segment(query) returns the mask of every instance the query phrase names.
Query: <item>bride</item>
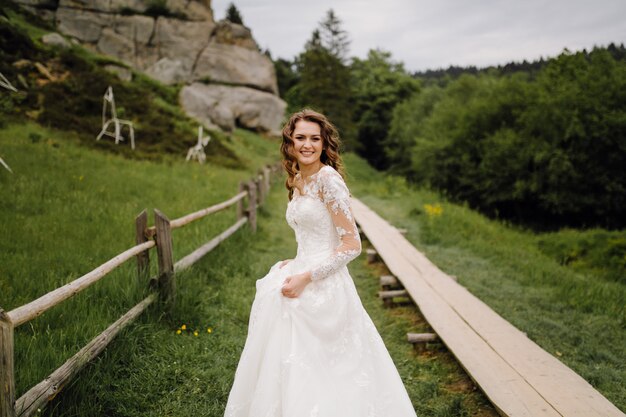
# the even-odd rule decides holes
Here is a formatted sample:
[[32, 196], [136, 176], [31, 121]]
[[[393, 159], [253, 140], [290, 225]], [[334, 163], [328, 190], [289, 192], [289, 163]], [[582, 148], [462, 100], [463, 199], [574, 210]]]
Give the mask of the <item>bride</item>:
[[266, 276], [256, 281], [256, 294], [251, 309], [248, 333], [225, 410], [225, 417], [412, 417], [416, 415], [396, 368], [379, 334], [362, 304], [346, 265], [361, 253], [361, 243], [350, 205], [350, 194], [343, 179], [337, 131], [324, 115], [310, 110], [303, 110], [292, 115], [283, 129], [282, 155], [284, 167], [288, 175], [286, 186], [289, 191], [289, 201], [286, 212], [287, 223], [294, 229], [298, 245], [295, 259], [280, 261], [273, 265]]

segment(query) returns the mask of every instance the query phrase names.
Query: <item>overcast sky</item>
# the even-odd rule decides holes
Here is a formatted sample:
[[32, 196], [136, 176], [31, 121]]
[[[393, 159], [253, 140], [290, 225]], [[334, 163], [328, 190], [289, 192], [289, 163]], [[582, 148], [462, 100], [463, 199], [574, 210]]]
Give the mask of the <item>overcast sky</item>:
[[[273, 57], [292, 58], [303, 50], [304, 45], [328, 9], [333, 8], [349, 33], [351, 41], [350, 56], [365, 57], [369, 49], [380, 48], [391, 52], [394, 59], [403, 62], [409, 71], [473, 65], [480, 67], [558, 55], [565, 47], [571, 50], [591, 49], [595, 45], [607, 45], [611, 42], [626, 43], [626, 0], [374, 0], [234, 0], [242, 15], [244, 24], [252, 29], [253, 36], [261, 48], [270, 50]], [[231, 0], [212, 0], [216, 20], [222, 19]]]

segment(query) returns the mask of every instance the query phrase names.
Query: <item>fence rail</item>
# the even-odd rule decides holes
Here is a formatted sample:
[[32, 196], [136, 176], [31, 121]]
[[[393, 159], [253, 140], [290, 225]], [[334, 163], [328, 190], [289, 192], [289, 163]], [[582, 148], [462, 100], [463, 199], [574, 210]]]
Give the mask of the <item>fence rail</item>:
[[[131, 323], [154, 302], [160, 299], [166, 307], [173, 303], [175, 292], [175, 272], [187, 269], [248, 222], [252, 232], [256, 231], [256, 208], [262, 204], [269, 191], [273, 174], [280, 171], [280, 165], [264, 166], [251, 180], [239, 184], [238, 193], [230, 199], [170, 221], [160, 210], [154, 209], [155, 226], [148, 227], [148, 213], [144, 209], [135, 219], [136, 245], [119, 254], [90, 272], [24, 305], [7, 312], [0, 308], [0, 417], [24, 417], [34, 415], [58, 394], [65, 385], [90, 361], [97, 357], [120, 331]], [[138, 278], [144, 280], [149, 272], [150, 259], [149, 250], [156, 247], [157, 251], [159, 275], [149, 281], [151, 289], [156, 290], [132, 308], [41, 382], [31, 388], [17, 400], [15, 390], [14, 338], [15, 328], [35, 318], [95, 283], [128, 260], [136, 257]], [[181, 227], [235, 205], [237, 222], [175, 263], [173, 257], [171, 231]], [[247, 197], [247, 208], [242, 204]]]

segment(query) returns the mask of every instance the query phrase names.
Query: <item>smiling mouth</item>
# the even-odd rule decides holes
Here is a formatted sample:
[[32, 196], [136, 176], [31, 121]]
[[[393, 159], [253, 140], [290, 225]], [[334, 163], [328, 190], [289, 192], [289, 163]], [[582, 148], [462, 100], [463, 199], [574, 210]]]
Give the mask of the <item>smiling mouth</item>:
[[302, 154], [309, 156], [313, 154], [315, 152], [311, 151], [301, 151]]

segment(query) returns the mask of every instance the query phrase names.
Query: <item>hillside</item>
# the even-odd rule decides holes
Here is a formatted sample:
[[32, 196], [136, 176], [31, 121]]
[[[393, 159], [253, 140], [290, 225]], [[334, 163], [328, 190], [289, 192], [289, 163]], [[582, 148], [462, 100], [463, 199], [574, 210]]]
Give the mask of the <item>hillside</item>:
[[[4, 3], [5, 16], [0, 16], [0, 72], [18, 89], [17, 93], [3, 93], [0, 97], [0, 125], [12, 121], [34, 121], [41, 125], [75, 132], [74, 136], [85, 146], [123, 155], [128, 158], [161, 160], [166, 153], [184, 157], [188, 148], [196, 143], [198, 123], [185, 115], [178, 104], [178, 93], [181, 85], [167, 86], [153, 80], [123, 63], [108, 57], [97, 54], [75, 44], [68, 48], [46, 45], [40, 39], [52, 30], [43, 22], [19, 9], [11, 3]], [[114, 145], [110, 137], [96, 142], [95, 138], [102, 127], [103, 97], [109, 85], [113, 88], [118, 118], [132, 120], [135, 131], [136, 150], [130, 150], [127, 130], [122, 131], [127, 140], [121, 146]], [[226, 135], [213, 131], [206, 151], [209, 162], [223, 166], [236, 167], [243, 165], [234, 152], [225, 145]], [[115, 68], [124, 68], [133, 74], [133, 82], [124, 81], [108, 69], [112, 63]]]
[[[172, 218], [231, 197], [239, 180], [249, 178], [260, 165], [274, 160], [276, 142], [245, 131], [236, 131], [228, 145], [247, 167], [238, 169], [184, 162], [181, 158], [166, 155], [162, 161], [138, 161], [83, 146], [80, 140], [69, 138], [67, 132], [28, 123], [4, 127], [0, 132], [0, 148], [15, 172], [0, 172], [0, 235], [11, 237], [0, 241], [0, 307], [9, 310], [79, 276], [134, 243], [134, 216], [143, 209], [157, 207]], [[221, 415], [245, 338], [255, 282], [278, 260], [295, 256], [293, 233], [284, 220], [286, 193], [280, 181], [276, 182], [267, 205], [259, 211], [259, 231], [254, 236], [244, 227], [191, 269], [177, 276], [177, 307], [168, 315], [154, 307], [123, 333], [56, 398], [42, 414], [58, 416]], [[411, 305], [392, 310], [384, 308], [377, 297], [379, 271], [367, 265], [365, 253], [350, 266], [362, 299], [385, 339], [420, 415], [447, 416], [465, 415], [496, 416], [495, 412], [442, 345], [419, 354], [405, 341], [405, 332], [428, 330]], [[145, 295], [146, 283], [137, 281], [134, 261], [128, 263], [102, 281], [16, 331], [16, 362], [18, 395], [43, 378]], [[229, 210], [174, 232], [174, 259], [178, 259], [232, 223], [235, 212]], [[189, 331], [177, 336], [176, 332], [184, 323], [189, 330], [200, 330], [197, 338]]]

